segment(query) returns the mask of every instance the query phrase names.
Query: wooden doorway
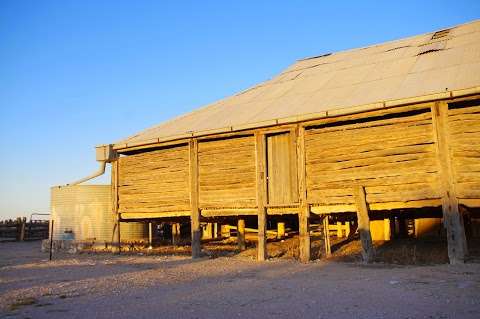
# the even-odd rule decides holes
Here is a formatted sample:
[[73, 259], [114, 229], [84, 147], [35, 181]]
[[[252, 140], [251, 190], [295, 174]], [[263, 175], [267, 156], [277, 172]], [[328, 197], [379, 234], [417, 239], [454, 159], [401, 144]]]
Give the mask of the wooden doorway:
[[292, 132], [281, 132], [283, 133], [269, 134], [266, 135], [267, 161], [267, 191], [268, 199], [267, 203], [270, 205], [286, 205], [298, 202], [297, 180], [296, 169], [296, 149]]

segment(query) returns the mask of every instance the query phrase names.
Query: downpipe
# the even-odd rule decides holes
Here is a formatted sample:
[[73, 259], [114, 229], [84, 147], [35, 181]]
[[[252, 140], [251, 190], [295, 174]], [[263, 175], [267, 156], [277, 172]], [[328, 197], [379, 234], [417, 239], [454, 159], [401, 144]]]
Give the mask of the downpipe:
[[90, 180], [104, 174], [105, 173], [106, 165], [107, 162], [105, 161], [101, 161], [100, 164], [100, 166], [98, 170], [92, 174], [88, 176], [76, 181], [72, 183], [66, 184], [66, 186], [72, 186], [80, 184]]

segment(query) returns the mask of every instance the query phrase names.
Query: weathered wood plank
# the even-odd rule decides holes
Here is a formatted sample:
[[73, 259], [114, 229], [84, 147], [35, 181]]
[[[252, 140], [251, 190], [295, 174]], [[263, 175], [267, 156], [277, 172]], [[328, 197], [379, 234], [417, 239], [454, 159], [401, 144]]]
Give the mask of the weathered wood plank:
[[324, 249], [325, 257], [328, 258], [331, 256], [331, 245], [329, 227], [329, 219], [328, 215], [326, 215], [322, 217], [323, 233], [324, 245]]
[[189, 153], [190, 163], [189, 167], [190, 175], [190, 195], [191, 217], [191, 226], [192, 258], [199, 258], [201, 255], [201, 239], [202, 233], [200, 225], [200, 216], [198, 188], [198, 143], [196, 139], [192, 139], [189, 144]]
[[444, 103], [435, 103], [431, 109], [433, 120], [434, 133], [436, 140], [438, 164], [440, 168], [440, 172], [442, 192], [442, 204], [444, 223], [446, 227], [447, 231], [448, 253], [451, 264], [463, 263], [467, 253], [467, 249], [465, 233], [463, 225], [463, 219], [459, 212], [458, 201], [456, 193], [449, 146], [450, 141], [450, 137], [448, 129], [448, 104]]
[[242, 204], [247, 205], [255, 204], [256, 199], [255, 150], [255, 140], [254, 136], [244, 136], [231, 138], [199, 142], [199, 200], [201, 206], [229, 206]]
[[430, 117], [427, 111], [422, 113], [410, 116], [402, 116], [391, 118], [385, 119], [381, 119], [373, 121], [362, 122], [351, 124], [346, 124], [342, 125], [339, 121], [339, 125], [326, 127], [326, 131], [321, 128], [323, 132], [327, 132], [348, 130], [352, 130], [364, 128], [369, 127], [391, 125], [400, 123], [419, 122], [417, 121], [428, 120]]
[[373, 262], [375, 253], [374, 250], [370, 230], [370, 221], [368, 213], [368, 208], [366, 199], [365, 190], [363, 186], [356, 186], [354, 190], [357, 211], [358, 229], [362, 245], [362, 257], [364, 262], [369, 263]]
[[298, 197], [299, 201], [299, 212], [298, 216], [299, 220], [299, 258], [301, 262], [308, 262], [311, 258], [311, 249], [310, 226], [309, 220], [310, 216], [310, 208], [307, 202], [306, 170], [305, 147], [305, 127], [299, 127], [298, 129], [296, 146], [297, 160]]
[[[381, 149], [358, 153], [342, 154], [334, 153], [332, 157], [319, 156], [321, 155], [312, 151], [308, 153], [306, 164], [325, 163], [331, 163], [347, 161], [360, 160], [365, 159], [376, 158], [379, 162], [384, 157], [401, 155], [408, 154], [428, 154], [434, 152], [434, 144], [417, 144], [419, 145], [404, 146], [404, 147], [388, 149]], [[311, 148], [310, 144], [308, 147]]]
[[241, 252], [242, 251], [246, 249], [245, 234], [245, 220], [243, 219], [238, 219], [237, 224], [237, 234], [238, 248]]
[[184, 210], [189, 208], [189, 166], [188, 147], [182, 146], [169, 148], [120, 157], [118, 161], [119, 165], [118, 178], [118, 200], [119, 210], [130, 213], [139, 212], [154, 212], [171, 211], [177, 209]]
[[255, 138], [256, 162], [256, 186], [257, 194], [256, 198], [258, 210], [258, 231], [257, 254], [257, 260], [262, 261], [267, 260], [266, 237], [266, 224], [267, 214], [265, 205], [266, 195], [266, 171], [265, 167], [266, 155], [266, 150], [265, 135], [256, 132]]

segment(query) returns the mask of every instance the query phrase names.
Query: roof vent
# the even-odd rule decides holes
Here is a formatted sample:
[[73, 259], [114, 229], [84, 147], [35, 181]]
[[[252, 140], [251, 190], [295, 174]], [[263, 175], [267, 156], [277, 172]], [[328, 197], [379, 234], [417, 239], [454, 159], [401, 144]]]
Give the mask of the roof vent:
[[450, 33], [451, 29], [443, 29], [445, 30], [441, 30], [434, 33], [429, 41], [419, 46], [420, 49], [416, 56], [418, 56], [434, 52], [445, 50], [448, 38], [447, 38]]
[[420, 49], [416, 56], [418, 56], [429, 53], [434, 52], [441, 51], [445, 49], [446, 45], [446, 41], [438, 41], [440, 42], [436, 42], [428, 43], [424, 45], [420, 46]]
[[400, 46], [392, 48], [391, 48], [385, 51], [385, 52], [389, 52], [405, 48], [412, 47], [409, 45], [402, 45], [404, 46]]
[[320, 55], [316, 56], [308, 57], [298, 60], [301, 61], [302, 61], [314, 59], [325, 57], [332, 55], [332, 53], [327, 53], [325, 54]]
[[444, 38], [450, 34], [451, 29], [445, 29], [436, 32], [432, 35], [431, 40], [435, 40]]

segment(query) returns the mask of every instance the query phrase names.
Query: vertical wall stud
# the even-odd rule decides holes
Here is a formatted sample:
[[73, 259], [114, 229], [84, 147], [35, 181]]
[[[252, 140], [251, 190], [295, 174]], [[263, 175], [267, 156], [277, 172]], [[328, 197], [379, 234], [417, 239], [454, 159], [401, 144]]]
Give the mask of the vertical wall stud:
[[299, 125], [298, 129], [296, 145], [297, 165], [298, 192], [299, 206], [299, 212], [298, 216], [299, 220], [299, 245], [300, 255], [299, 257], [301, 262], [310, 262], [311, 256], [310, 222], [309, 224], [310, 212], [310, 208], [307, 201], [306, 178], [305, 151], [305, 128]]
[[199, 258], [201, 255], [201, 241], [202, 231], [200, 225], [200, 215], [198, 195], [198, 143], [196, 139], [192, 139], [189, 143], [189, 150], [190, 184], [190, 195], [191, 217], [191, 238], [192, 258]]
[[455, 189], [453, 168], [449, 145], [450, 141], [450, 136], [448, 126], [448, 104], [443, 102], [438, 102], [433, 104], [431, 109], [438, 163], [439, 163], [440, 177], [442, 197], [442, 207], [444, 223], [447, 232], [448, 252], [449, 259], [451, 264], [463, 263], [468, 252], [463, 220], [459, 210], [459, 205]]
[[256, 143], [256, 173], [257, 203], [258, 213], [258, 232], [257, 255], [257, 260], [262, 261], [267, 260], [266, 233], [266, 221], [267, 217], [265, 204], [266, 198], [266, 173], [265, 164], [266, 160], [265, 139], [265, 135], [259, 133], [255, 133]]

